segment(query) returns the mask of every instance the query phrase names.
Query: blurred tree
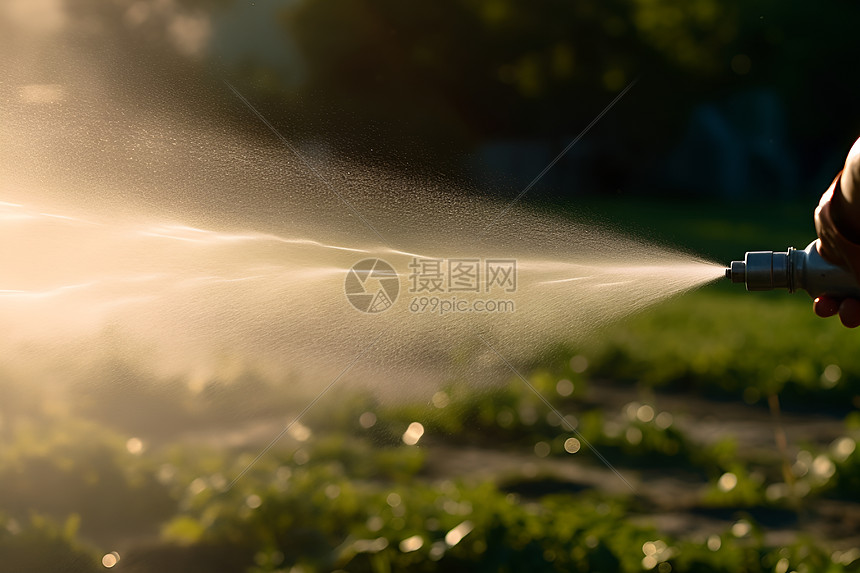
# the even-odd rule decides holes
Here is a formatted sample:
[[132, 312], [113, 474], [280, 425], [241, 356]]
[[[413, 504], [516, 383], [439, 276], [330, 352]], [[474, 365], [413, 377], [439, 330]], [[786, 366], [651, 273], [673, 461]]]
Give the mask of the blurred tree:
[[[284, 23], [309, 63], [308, 91], [327, 105], [334, 104], [353, 114], [406, 119], [410, 125], [424, 126], [437, 132], [444, 128], [458, 135], [485, 137], [497, 135], [566, 132], [571, 129], [569, 113], [558, 113], [575, 104], [605, 101], [606, 91], [616, 92], [637, 73], [635, 43], [617, 12], [624, 9], [621, 3], [553, 1], [549, 7], [515, 0], [460, 0], [406, 4], [394, 1], [347, 0], [308, 0], [284, 10]], [[615, 22], [615, 36], [604, 35], [602, 22]]]
[[[848, 27], [860, 14], [860, 8], [833, 0], [816, 5], [827, 17], [810, 18], [809, 8], [766, 0], [636, 0], [528, 2], [524, 0], [455, 0], [406, 4], [392, 0], [300, 0], [283, 9], [282, 22], [306, 60], [309, 72], [305, 92], [309, 108], [326, 109], [341, 132], [365, 126], [363, 133], [383, 146], [387, 140], [396, 149], [433, 146], [441, 152], [493, 138], [516, 137], [562, 138], [578, 132], [624, 85], [642, 74], [647, 80], [601, 123], [601, 132], [620, 157], [607, 161], [611, 171], [632, 163], [633, 171], [652, 162], [677, 141], [693, 108], [702, 101], [717, 101], [734, 92], [766, 88], [784, 103], [800, 149], [824, 139], [839, 141], [860, 116], [848, 100], [860, 87], [856, 76], [844, 73], [832, 94], [816, 87], [833, 83], [857, 42]], [[379, 132], [366, 134], [368, 122]], [[827, 108], [842, 115], [834, 118]]]

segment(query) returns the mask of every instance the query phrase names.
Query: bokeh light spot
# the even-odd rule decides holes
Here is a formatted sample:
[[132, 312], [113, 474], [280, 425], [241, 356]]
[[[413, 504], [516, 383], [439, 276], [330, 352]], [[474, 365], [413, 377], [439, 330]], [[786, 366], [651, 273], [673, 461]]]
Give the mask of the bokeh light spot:
[[719, 550], [721, 546], [721, 539], [719, 535], [713, 534], [708, 537], [707, 542], [707, 546], [710, 551], [715, 552]]
[[423, 435], [425, 431], [423, 425], [417, 422], [412, 422], [402, 436], [402, 441], [407, 445], [416, 445]]
[[580, 441], [576, 438], [571, 437], [564, 441], [564, 447], [565, 451], [571, 454], [577, 453], [580, 449], [581, 445]]
[[674, 420], [672, 414], [668, 412], [662, 412], [655, 417], [655, 423], [657, 427], [664, 430], [669, 428], [672, 424]]
[[415, 551], [419, 549], [423, 546], [424, 542], [423, 538], [419, 535], [414, 535], [403, 540], [399, 545], [400, 551], [405, 553]]
[[361, 414], [359, 418], [359, 423], [363, 428], [368, 429], [372, 427], [376, 424], [377, 420], [376, 415], [372, 412], [367, 411]]
[[636, 415], [637, 419], [644, 423], [647, 423], [653, 420], [655, 414], [654, 410], [652, 406], [646, 404], [641, 406], [637, 410]]
[[588, 368], [589, 363], [586, 357], [581, 355], [576, 355], [571, 358], [570, 363], [570, 367], [573, 372], [581, 374]]
[[728, 492], [734, 489], [738, 482], [738, 478], [734, 473], [730, 472], [725, 472], [719, 479], [717, 484], [719, 489], [724, 492]]
[[837, 364], [831, 364], [826, 366], [820, 378], [821, 384], [826, 390], [834, 387], [838, 383], [842, 376], [842, 370]]
[[142, 453], [144, 449], [144, 444], [139, 438], [133, 437], [128, 439], [126, 443], [126, 448], [128, 452], [134, 455], [138, 455]]
[[396, 493], [390, 493], [386, 498], [386, 502], [391, 508], [397, 507], [401, 504], [402, 500], [400, 495]]
[[447, 393], [443, 391], [439, 391], [434, 394], [431, 400], [435, 407], [441, 409], [446, 407], [450, 403], [450, 399]]
[[114, 551], [104, 555], [101, 560], [102, 564], [105, 568], [112, 568], [117, 565], [120, 559], [119, 553]]
[[574, 389], [574, 384], [570, 380], [566, 379], [560, 379], [556, 385], [556, 390], [559, 395], [565, 397], [569, 396], [573, 393]]

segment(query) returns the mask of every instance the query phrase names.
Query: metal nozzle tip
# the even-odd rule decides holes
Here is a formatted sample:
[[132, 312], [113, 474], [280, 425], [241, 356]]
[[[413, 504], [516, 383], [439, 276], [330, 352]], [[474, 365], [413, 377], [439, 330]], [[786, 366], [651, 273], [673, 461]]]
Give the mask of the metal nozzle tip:
[[746, 283], [746, 265], [744, 261], [732, 261], [729, 268], [726, 269], [726, 277], [734, 283]]

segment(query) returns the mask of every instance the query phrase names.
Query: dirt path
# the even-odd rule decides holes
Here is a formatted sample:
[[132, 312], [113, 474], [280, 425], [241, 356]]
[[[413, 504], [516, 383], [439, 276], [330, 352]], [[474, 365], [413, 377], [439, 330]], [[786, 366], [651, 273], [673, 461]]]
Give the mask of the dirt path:
[[[600, 490], [615, 495], [633, 495], [643, 512], [630, 517], [671, 535], [704, 540], [709, 534], [723, 533], [746, 512], [740, 508], [713, 508], [702, 505], [702, 496], [709, 485], [702, 475], [676, 468], [639, 470], [619, 469], [623, 480], [610, 468], [567, 458], [540, 458], [529, 452], [433, 444], [428, 446], [428, 477], [494, 481], [525, 496], [560, 491]], [[609, 421], [631, 402], [647, 402], [673, 415], [673, 423], [694, 443], [711, 444], [729, 436], [736, 438], [740, 458], [780, 472], [782, 455], [774, 440], [775, 420], [768, 409], [737, 402], [708, 400], [690, 395], [659, 393], [646, 400], [634, 387], [594, 383], [586, 399], [592, 406], [602, 407]], [[803, 533], [830, 543], [836, 550], [860, 546], [860, 504], [826, 499], [803, 500], [800, 510], [759, 508], [747, 511], [764, 529], [766, 542], [775, 545], [784, 545]], [[802, 447], [824, 448], [845, 432], [841, 418], [819, 414], [781, 413], [781, 424], [787, 439], [787, 452], [793, 458]]]

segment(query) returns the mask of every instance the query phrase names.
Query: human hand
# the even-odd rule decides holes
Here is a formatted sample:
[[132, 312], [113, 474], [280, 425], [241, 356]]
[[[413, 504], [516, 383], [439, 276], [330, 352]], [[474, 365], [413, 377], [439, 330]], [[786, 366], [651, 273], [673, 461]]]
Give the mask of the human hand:
[[[818, 250], [822, 257], [831, 262], [850, 269], [855, 275], [860, 284], [860, 139], [858, 139], [849, 153], [843, 170], [823, 196], [815, 212], [815, 223], [818, 234]], [[851, 329], [860, 325], [860, 299], [851, 298], [839, 299], [827, 296], [822, 296], [815, 299], [813, 306], [814, 312], [820, 317], [829, 317], [838, 314], [843, 324]]]

